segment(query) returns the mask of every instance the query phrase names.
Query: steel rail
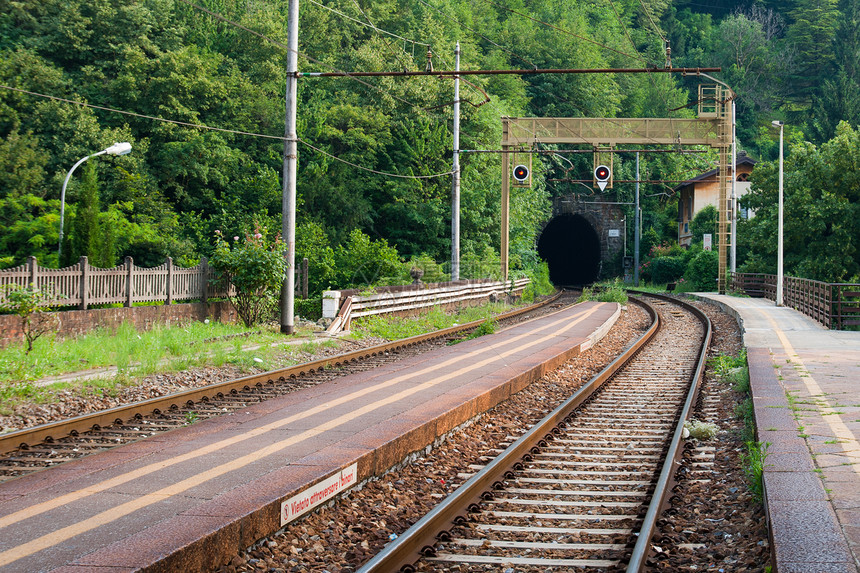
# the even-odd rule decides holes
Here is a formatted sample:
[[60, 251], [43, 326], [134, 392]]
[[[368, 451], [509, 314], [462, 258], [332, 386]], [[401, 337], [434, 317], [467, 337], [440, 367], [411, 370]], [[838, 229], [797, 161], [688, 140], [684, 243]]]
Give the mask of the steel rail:
[[[477, 328], [485, 320], [477, 320], [471, 322], [370, 347], [291, 366], [175, 393], [169, 395], [129, 404], [13, 432], [0, 436], [0, 455], [4, 455], [21, 448], [25, 448], [42, 443], [50, 443], [67, 436], [77, 436], [82, 433], [116, 424], [121, 424], [139, 414], [146, 415], [158, 413], [204, 400], [257, 387], [261, 388], [265, 384], [298, 377], [324, 369], [336, 367], [429, 341], [453, 335]], [[545, 301], [498, 315], [496, 321], [514, 318], [555, 302], [564, 292], [560, 291]]]
[[650, 503], [626, 569], [627, 573], [638, 573], [644, 570], [652, 546], [650, 542], [656, 527], [656, 522], [669, 500], [669, 493], [674, 485], [673, 481], [683, 450], [683, 432], [684, 424], [690, 414], [699, 394], [712, 332], [711, 322], [703, 312], [687, 302], [668, 296], [630, 290], [629, 292], [669, 301], [684, 308], [699, 319], [705, 330], [700, 348], [696, 369], [692, 376], [686, 400], [680, 413], [673, 437]]
[[537, 450], [553, 439], [558, 425], [572, 418], [576, 409], [588, 399], [619, 370], [625, 366], [658, 332], [661, 325], [659, 317], [655, 309], [643, 301], [630, 299], [643, 306], [651, 317], [653, 323], [640, 338], [574, 394], [540, 421], [502, 453], [456, 490], [426, 515], [359, 569], [357, 573], [388, 573], [394, 571], [415, 571], [412, 564], [423, 556], [433, 555], [435, 542], [450, 537], [450, 528], [465, 521], [463, 513], [476, 508], [487, 492], [500, 488], [503, 480], [513, 475], [511, 471], [520, 468], [523, 461], [528, 461]]

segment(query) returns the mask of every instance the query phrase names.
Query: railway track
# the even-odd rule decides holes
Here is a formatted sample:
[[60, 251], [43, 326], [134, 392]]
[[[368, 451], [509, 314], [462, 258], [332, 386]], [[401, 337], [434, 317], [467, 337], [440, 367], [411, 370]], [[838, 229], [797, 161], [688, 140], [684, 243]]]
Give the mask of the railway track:
[[699, 310], [678, 300], [648, 295], [653, 301], [645, 305], [653, 320], [651, 328], [634, 345], [575, 394], [480, 470], [445, 500], [358, 571], [365, 573], [384, 571], [477, 571], [513, 567], [518, 571], [570, 570], [575, 571], [640, 571], [644, 566], [656, 520], [667, 499], [671, 477], [682, 452], [682, 426], [696, 399], [710, 337], [710, 322]]
[[[0, 436], [0, 482], [85, 456], [109, 448], [132, 442], [200, 420], [229, 413], [303, 387], [319, 384], [348, 374], [373, 368], [450, 343], [460, 338], [479, 326], [483, 320], [292, 366], [126, 405], [6, 434]], [[498, 324], [505, 326], [574, 303], [579, 293], [561, 292], [546, 301], [506, 313], [496, 318]]]

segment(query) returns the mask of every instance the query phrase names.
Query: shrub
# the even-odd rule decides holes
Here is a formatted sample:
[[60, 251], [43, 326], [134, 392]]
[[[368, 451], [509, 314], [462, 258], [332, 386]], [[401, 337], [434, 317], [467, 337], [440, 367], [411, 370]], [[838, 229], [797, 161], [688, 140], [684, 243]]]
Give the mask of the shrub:
[[286, 274], [286, 262], [284, 256], [287, 247], [278, 236], [271, 242], [265, 236], [265, 229], [256, 228], [254, 234], [246, 234], [243, 241], [238, 236], [234, 236], [232, 245], [223, 238], [220, 231], [216, 231], [216, 242], [214, 254], [210, 262], [215, 269], [235, 287], [236, 293], [228, 297], [236, 309], [237, 313], [247, 328], [258, 323], [278, 304], [280, 290]]
[[29, 354], [32, 350], [36, 339], [48, 332], [56, 328], [58, 321], [57, 317], [50, 312], [48, 301], [52, 298], [51, 294], [30, 284], [27, 288], [16, 285], [9, 285], [6, 289], [5, 297], [0, 302], [0, 312], [20, 316], [22, 329], [27, 345], [25, 354]]
[[549, 278], [549, 271], [547, 262], [541, 262], [536, 268], [526, 273], [531, 282], [525, 288], [521, 299], [525, 302], [531, 302], [538, 296], [551, 294], [555, 288]]
[[385, 239], [372, 240], [369, 236], [355, 228], [350, 234], [346, 242], [335, 249], [335, 269], [336, 275], [333, 283], [340, 289], [387, 284], [407, 283], [412, 281], [408, 274], [408, 268], [401, 262], [397, 249], [389, 245]]
[[716, 282], [718, 275], [718, 255], [716, 251], [701, 251], [691, 259], [684, 273], [686, 279], [694, 284], [697, 290], [706, 291], [711, 291], [716, 290]]
[[651, 281], [656, 284], [675, 282], [684, 275], [686, 265], [683, 256], [666, 256], [655, 258], [652, 262], [650, 273]]
[[305, 319], [313, 321], [319, 320], [322, 316], [322, 296], [312, 297], [314, 298], [302, 299], [295, 299], [294, 302], [295, 313]]

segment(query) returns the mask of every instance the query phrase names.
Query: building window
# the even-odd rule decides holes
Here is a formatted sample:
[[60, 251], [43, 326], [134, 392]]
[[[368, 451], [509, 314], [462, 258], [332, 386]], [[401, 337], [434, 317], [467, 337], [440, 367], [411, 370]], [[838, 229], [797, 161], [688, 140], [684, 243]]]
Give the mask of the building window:
[[740, 182], [745, 182], [749, 181], [749, 174], [747, 173], [739, 173], [736, 180]]
[[689, 232], [689, 223], [685, 222], [684, 225], [684, 232], [685, 234]]

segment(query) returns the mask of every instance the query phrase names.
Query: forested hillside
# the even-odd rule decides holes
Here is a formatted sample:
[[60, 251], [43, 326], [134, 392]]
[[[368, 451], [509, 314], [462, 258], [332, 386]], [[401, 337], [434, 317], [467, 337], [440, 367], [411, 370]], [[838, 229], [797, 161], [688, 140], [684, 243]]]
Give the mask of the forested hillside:
[[[87, 0], [0, 0], [0, 267], [14, 266], [34, 254], [44, 266], [64, 266], [85, 253], [98, 266], [111, 266], [130, 254], [138, 265], [157, 265], [168, 255], [185, 265], [212, 253], [216, 229], [229, 237], [260, 228], [274, 235], [280, 228], [287, 15], [287, 0]], [[840, 119], [856, 127], [860, 118], [860, 42], [858, 0], [800, 0], [758, 3], [606, 0], [588, 4], [559, 0], [303, 0], [300, 10], [301, 71], [424, 70], [430, 49], [434, 69], [453, 69], [454, 43], [461, 42], [462, 69], [664, 67], [668, 40], [673, 66], [722, 66], [720, 77], [738, 92], [738, 132], [741, 146], [767, 161], [776, 155], [771, 119], [785, 119], [789, 141], [814, 147], [835, 137]], [[450, 175], [451, 164], [453, 80], [439, 77], [389, 78], [301, 78], [299, 85], [298, 257], [310, 257], [316, 288], [358, 277], [335, 275], [334, 260], [347, 246], [395, 247], [399, 258], [425, 257], [443, 263], [450, 258]], [[690, 117], [700, 79], [669, 74], [598, 75], [471, 76], [462, 85], [462, 149], [498, 149], [501, 132], [500, 116]], [[462, 155], [461, 247], [466, 277], [470, 262], [498, 259], [500, 157], [490, 153]], [[589, 176], [591, 156], [535, 158], [535, 185], [515, 191], [512, 200], [512, 264], [527, 268], [536, 262], [534, 239], [555, 195], [592, 192], [576, 183], [546, 183], [546, 179]], [[675, 239], [677, 204], [671, 184], [645, 186], [645, 230], [650, 243]], [[663, 154], [646, 158], [647, 179], [680, 180], [709, 169], [714, 156]], [[73, 163], [118, 141], [130, 141], [134, 151], [122, 157], [102, 156], [88, 161], [72, 179], [67, 192], [63, 260], [57, 256], [61, 186]], [[615, 167], [620, 178], [633, 179], [632, 160], [620, 156]], [[840, 198], [846, 218], [857, 212], [857, 196]], [[769, 264], [768, 254], [753, 247], [748, 256], [763, 268]], [[842, 230], [855, 247], [860, 241], [860, 231], [856, 223]], [[619, 186], [609, 200], [628, 199], [633, 190]]]

